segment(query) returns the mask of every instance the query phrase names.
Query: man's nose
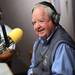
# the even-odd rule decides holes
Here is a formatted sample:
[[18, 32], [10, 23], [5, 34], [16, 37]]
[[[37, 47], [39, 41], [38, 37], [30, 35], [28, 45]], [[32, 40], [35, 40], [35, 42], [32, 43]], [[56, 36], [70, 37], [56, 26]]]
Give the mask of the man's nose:
[[40, 22], [36, 22], [36, 28], [40, 28]]

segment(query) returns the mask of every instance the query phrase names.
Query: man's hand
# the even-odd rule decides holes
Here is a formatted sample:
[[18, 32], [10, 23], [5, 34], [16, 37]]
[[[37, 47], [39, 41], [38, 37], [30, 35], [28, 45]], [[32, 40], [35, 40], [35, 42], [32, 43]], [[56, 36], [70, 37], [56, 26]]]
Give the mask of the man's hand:
[[5, 49], [7, 50], [5, 50], [1, 53], [0, 54], [0, 61], [7, 61], [11, 59], [14, 53], [14, 50], [12, 50], [8, 48]]

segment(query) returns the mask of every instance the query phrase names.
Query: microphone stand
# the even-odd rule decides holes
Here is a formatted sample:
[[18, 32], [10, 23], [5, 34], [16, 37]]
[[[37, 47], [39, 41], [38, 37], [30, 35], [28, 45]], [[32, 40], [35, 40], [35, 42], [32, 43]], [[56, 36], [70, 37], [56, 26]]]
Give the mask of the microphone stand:
[[7, 34], [4, 23], [2, 22], [4, 21], [0, 21], [0, 23], [2, 30], [5, 42], [5, 47], [9, 47], [10, 44], [9, 41]]

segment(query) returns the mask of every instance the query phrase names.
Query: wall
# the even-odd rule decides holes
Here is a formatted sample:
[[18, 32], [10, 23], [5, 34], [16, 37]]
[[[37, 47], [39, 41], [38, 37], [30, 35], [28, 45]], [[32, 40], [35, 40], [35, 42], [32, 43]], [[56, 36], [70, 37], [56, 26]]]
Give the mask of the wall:
[[72, 7], [73, 13], [72, 11], [73, 16], [73, 20], [74, 26], [74, 40], [75, 38], [75, 0], [72, 0]]
[[61, 9], [61, 18], [60, 23], [67, 31], [72, 37], [74, 39], [75, 39], [74, 36], [74, 25], [73, 20], [73, 16], [72, 12], [73, 14], [72, 5], [72, 1], [70, 0], [60, 0], [60, 3], [61, 7], [60, 5]]

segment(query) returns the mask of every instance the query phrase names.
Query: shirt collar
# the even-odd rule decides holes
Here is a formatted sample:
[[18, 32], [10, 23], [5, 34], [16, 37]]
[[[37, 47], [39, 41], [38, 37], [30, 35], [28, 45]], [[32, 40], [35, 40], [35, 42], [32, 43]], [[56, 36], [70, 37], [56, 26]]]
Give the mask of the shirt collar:
[[42, 44], [46, 44], [50, 39], [56, 30], [57, 28], [57, 26], [56, 26], [52, 33], [51, 33], [47, 39], [45, 39], [41, 37], [39, 37], [39, 39]]

